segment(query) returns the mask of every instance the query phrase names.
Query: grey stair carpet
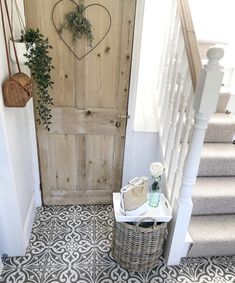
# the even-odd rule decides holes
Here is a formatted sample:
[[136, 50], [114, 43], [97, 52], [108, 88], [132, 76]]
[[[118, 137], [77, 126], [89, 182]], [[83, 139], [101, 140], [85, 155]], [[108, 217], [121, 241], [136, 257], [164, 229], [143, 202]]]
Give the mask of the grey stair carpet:
[[230, 89], [226, 87], [221, 87], [221, 90], [219, 99], [217, 107], [216, 112], [224, 113], [227, 109], [226, 109], [229, 99], [231, 95]]
[[230, 214], [235, 213], [235, 177], [198, 177], [193, 192], [192, 201], [193, 199], [193, 215], [200, 215], [221, 214]]
[[[234, 137], [235, 133], [235, 115], [231, 114], [219, 113], [214, 113], [211, 118], [209, 122], [204, 141], [206, 143], [231, 143]], [[182, 137], [185, 135], [185, 131], [186, 127], [185, 126], [185, 121], [183, 126], [182, 133]], [[189, 136], [189, 140], [191, 140], [192, 134], [192, 130], [191, 128]], [[182, 143], [182, 138], [181, 140]]]
[[211, 118], [208, 125], [208, 129], [207, 129], [205, 138], [204, 142], [208, 143], [212, 142], [217, 143], [231, 143], [235, 134], [235, 115], [222, 113], [214, 113]]
[[[235, 115], [229, 114], [225, 114], [231, 94], [231, 89], [222, 85], [216, 112], [210, 119], [206, 133], [200, 163], [197, 181], [192, 194], [193, 210], [189, 228], [189, 232], [192, 238], [193, 242], [192, 246], [187, 257], [208, 256], [220, 256], [235, 255], [235, 147], [232, 143], [235, 133]], [[200, 46], [201, 59], [206, 59], [206, 51], [210, 42], [203, 42], [199, 44]], [[229, 84], [224, 77], [223, 83]], [[230, 70], [226, 68], [226, 72], [230, 72]]]
[[224, 143], [205, 143], [203, 147], [200, 165], [199, 168], [198, 176], [235, 176], [235, 146], [234, 144]]
[[210, 216], [192, 216], [189, 231], [194, 243], [188, 255], [190, 257], [202, 256], [227, 255], [235, 255], [235, 215], [214, 215]]

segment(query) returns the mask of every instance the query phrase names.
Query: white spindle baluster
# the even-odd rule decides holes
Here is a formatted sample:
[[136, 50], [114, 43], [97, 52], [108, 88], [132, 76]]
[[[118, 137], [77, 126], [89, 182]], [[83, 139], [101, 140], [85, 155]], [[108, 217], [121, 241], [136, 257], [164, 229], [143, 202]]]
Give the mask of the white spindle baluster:
[[[168, 137], [167, 142], [166, 148], [167, 148], [165, 156], [165, 162], [168, 169], [167, 172], [167, 178], [169, 181], [169, 170], [171, 166], [170, 162], [173, 150], [174, 136], [175, 138], [176, 129], [177, 119], [179, 108], [181, 95], [182, 91], [183, 79], [183, 74], [181, 73], [179, 73], [179, 75], [177, 87], [177, 92], [175, 98], [173, 109], [173, 113]], [[168, 181], [168, 185], [170, 185], [169, 183]]]
[[161, 63], [162, 69], [161, 67], [162, 72], [159, 76], [158, 84], [156, 85], [159, 85], [159, 94], [158, 105], [162, 105], [164, 97], [164, 92], [166, 85], [167, 75], [169, 67], [169, 60], [171, 48], [172, 48], [171, 41], [173, 37], [174, 25], [177, 13], [177, 8], [176, 1], [173, 1], [171, 5], [171, 10], [169, 14], [168, 20], [168, 24], [166, 30], [166, 35], [164, 40], [164, 44], [163, 53], [161, 57]]
[[168, 106], [165, 110], [165, 119], [163, 123], [164, 128], [162, 134], [162, 141], [164, 149], [164, 156], [165, 156], [167, 149], [166, 145], [167, 137], [169, 133], [170, 127], [170, 121], [172, 116], [173, 106], [172, 106], [174, 101], [176, 89], [176, 84], [178, 76], [179, 62], [178, 54], [176, 54], [176, 56], [174, 64], [172, 78], [171, 85], [169, 93], [169, 99]]
[[192, 124], [192, 122], [194, 114], [193, 104], [194, 100], [194, 93], [192, 88], [190, 85], [190, 88], [191, 92], [190, 92], [188, 100], [188, 104], [186, 104], [186, 108], [188, 106], [187, 112], [183, 112], [183, 119], [184, 117], [184, 113], [186, 116], [185, 127], [183, 139], [180, 150], [178, 162], [177, 166], [177, 170], [175, 173], [174, 179], [172, 187], [173, 188], [171, 198], [171, 203], [173, 202], [174, 198], [177, 194], [180, 186], [185, 158], [187, 152], [189, 135]]
[[190, 80], [190, 75], [189, 68], [186, 73], [188, 74], [186, 76], [185, 74], [184, 87], [182, 93], [181, 101], [180, 103], [179, 116], [178, 121], [175, 121], [176, 125], [175, 124], [176, 129], [175, 140], [174, 139], [173, 151], [171, 157], [168, 175], [168, 186], [172, 188], [172, 192], [174, 189], [173, 182], [176, 171], [179, 166], [178, 164], [180, 149], [180, 144], [183, 126], [184, 124], [184, 117], [189, 93], [191, 93], [192, 85], [191, 81]]
[[192, 212], [192, 199], [191, 199], [193, 187], [195, 184], [199, 166], [201, 153], [205, 134], [210, 116], [216, 109], [223, 77], [223, 73], [219, 64], [219, 60], [223, 57], [224, 50], [220, 48], [212, 47], [207, 53], [209, 61], [207, 65], [203, 68], [201, 70], [195, 94], [194, 107], [195, 111], [193, 131], [184, 165], [182, 180], [179, 193], [179, 197], [174, 200], [173, 209], [173, 217], [174, 221], [170, 222], [166, 253], [167, 263], [171, 265], [180, 263], [181, 257], [186, 256], [185, 252], [183, 248]]
[[174, 131], [176, 122], [177, 120], [177, 116], [179, 108], [181, 94], [182, 90], [183, 78], [183, 74], [181, 73], [178, 74], [178, 79], [176, 92], [172, 106], [172, 111], [170, 111], [170, 124], [169, 131], [167, 139], [166, 148], [167, 149], [165, 155], [165, 161], [168, 168], [170, 167], [170, 157], [172, 153], [173, 146], [173, 142], [175, 133]]
[[177, 45], [175, 59], [176, 57], [176, 69], [173, 68], [172, 78], [171, 82], [170, 93], [167, 107], [165, 110], [165, 120], [163, 121], [164, 129], [162, 137], [163, 146], [164, 144], [167, 149], [168, 152], [170, 150], [169, 149], [166, 144], [169, 137], [170, 131], [170, 126], [172, 121], [172, 117], [174, 108], [175, 96], [177, 93], [177, 84], [179, 73], [180, 68], [184, 66], [180, 66], [185, 63], [181, 58], [184, 51], [184, 44], [183, 35], [181, 30], [180, 28], [177, 40]]
[[[176, 17], [175, 22], [175, 24], [173, 32], [173, 37], [170, 44], [170, 56], [168, 68], [167, 73], [167, 77], [165, 86], [164, 91], [164, 97], [162, 105], [160, 107], [161, 111], [160, 120], [160, 125], [164, 125], [166, 114], [166, 109], [168, 108], [169, 102], [170, 92], [171, 88], [172, 80], [173, 75], [175, 66], [174, 61], [175, 63], [175, 57], [177, 45], [178, 37], [180, 30], [180, 21], [178, 17]], [[162, 128], [161, 131], [163, 130]]]
[[[176, 126], [177, 121], [180, 102], [180, 99], [182, 91], [183, 78], [186, 67], [186, 58], [182, 55], [186, 54], [183, 44], [182, 44], [180, 54], [181, 61], [180, 68], [180, 73], [178, 74], [178, 78], [176, 94], [172, 101], [171, 101], [169, 118], [170, 122], [170, 127], [167, 139], [165, 157], [166, 170], [167, 169], [169, 169], [170, 165], [170, 160], [173, 148], [174, 138], [175, 138]], [[182, 39], [181, 43], [184, 43], [183, 42], [183, 36]]]

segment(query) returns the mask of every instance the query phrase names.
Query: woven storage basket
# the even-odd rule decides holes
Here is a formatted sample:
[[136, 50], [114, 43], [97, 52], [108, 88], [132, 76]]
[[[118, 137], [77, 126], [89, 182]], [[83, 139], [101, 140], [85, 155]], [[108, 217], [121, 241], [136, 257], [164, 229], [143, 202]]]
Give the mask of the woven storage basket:
[[[167, 233], [166, 227], [168, 223], [157, 224], [155, 221], [152, 226], [148, 228], [140, 227], [140, 223], [144, 221], [149, 220], [149, 219], [143, 219], [135, 224], [137, 225], [133, 225], [126, 223], [121, 223], [115, 221], [113, 230], [112, 251], [112, 255], [115, 261], [125, 268], [131, 271], [144, 271], [152, 267], [157, 264], [162, 253], [163, 244]], [[150, 219], [154, 221], [156, 220]]]

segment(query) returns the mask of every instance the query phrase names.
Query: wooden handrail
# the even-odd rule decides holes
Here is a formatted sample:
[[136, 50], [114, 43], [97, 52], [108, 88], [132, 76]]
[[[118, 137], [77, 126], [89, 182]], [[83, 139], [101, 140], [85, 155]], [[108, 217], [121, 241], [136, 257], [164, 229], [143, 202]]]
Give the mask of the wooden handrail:
[[189, 65], [192, 82], [193, 88], [195, 92], [196, 88], [200, 70], [202, 66], [197, 40], [192, 19], [191, 13], [189, 5], [188, 0], [177, 0], [179, 11], [182, 28], [182, 30], [185, 42], [186, 50], [188, 58]]

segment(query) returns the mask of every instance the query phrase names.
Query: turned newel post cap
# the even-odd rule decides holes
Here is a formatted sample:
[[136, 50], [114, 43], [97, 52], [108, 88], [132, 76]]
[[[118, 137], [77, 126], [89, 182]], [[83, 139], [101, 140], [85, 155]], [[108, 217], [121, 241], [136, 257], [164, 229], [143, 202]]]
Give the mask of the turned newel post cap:
[[206, 67], [211, 69], [214, 68], [219, 68], [220, 70], [221, 66], [219, 65], [219, 61], [223, 58], [224, 54], [224, 49], [218, 46], [213, 46], [215, 47], [210, 47], [207, 52], [208, 63], [207, 63]]
[[210, 48], [207, 52], [208, 62], [201, 70], [195, 93], [194, 107], [195, 111], [201, 113], [205, 115], [210, 114], [216, 111], [221, 86], [223, 78], [223, 72], [221, 69], [224, 67], [219, 64], [219, 61], [224, 57], [224, 50], [220, 47], [216, 46]]

